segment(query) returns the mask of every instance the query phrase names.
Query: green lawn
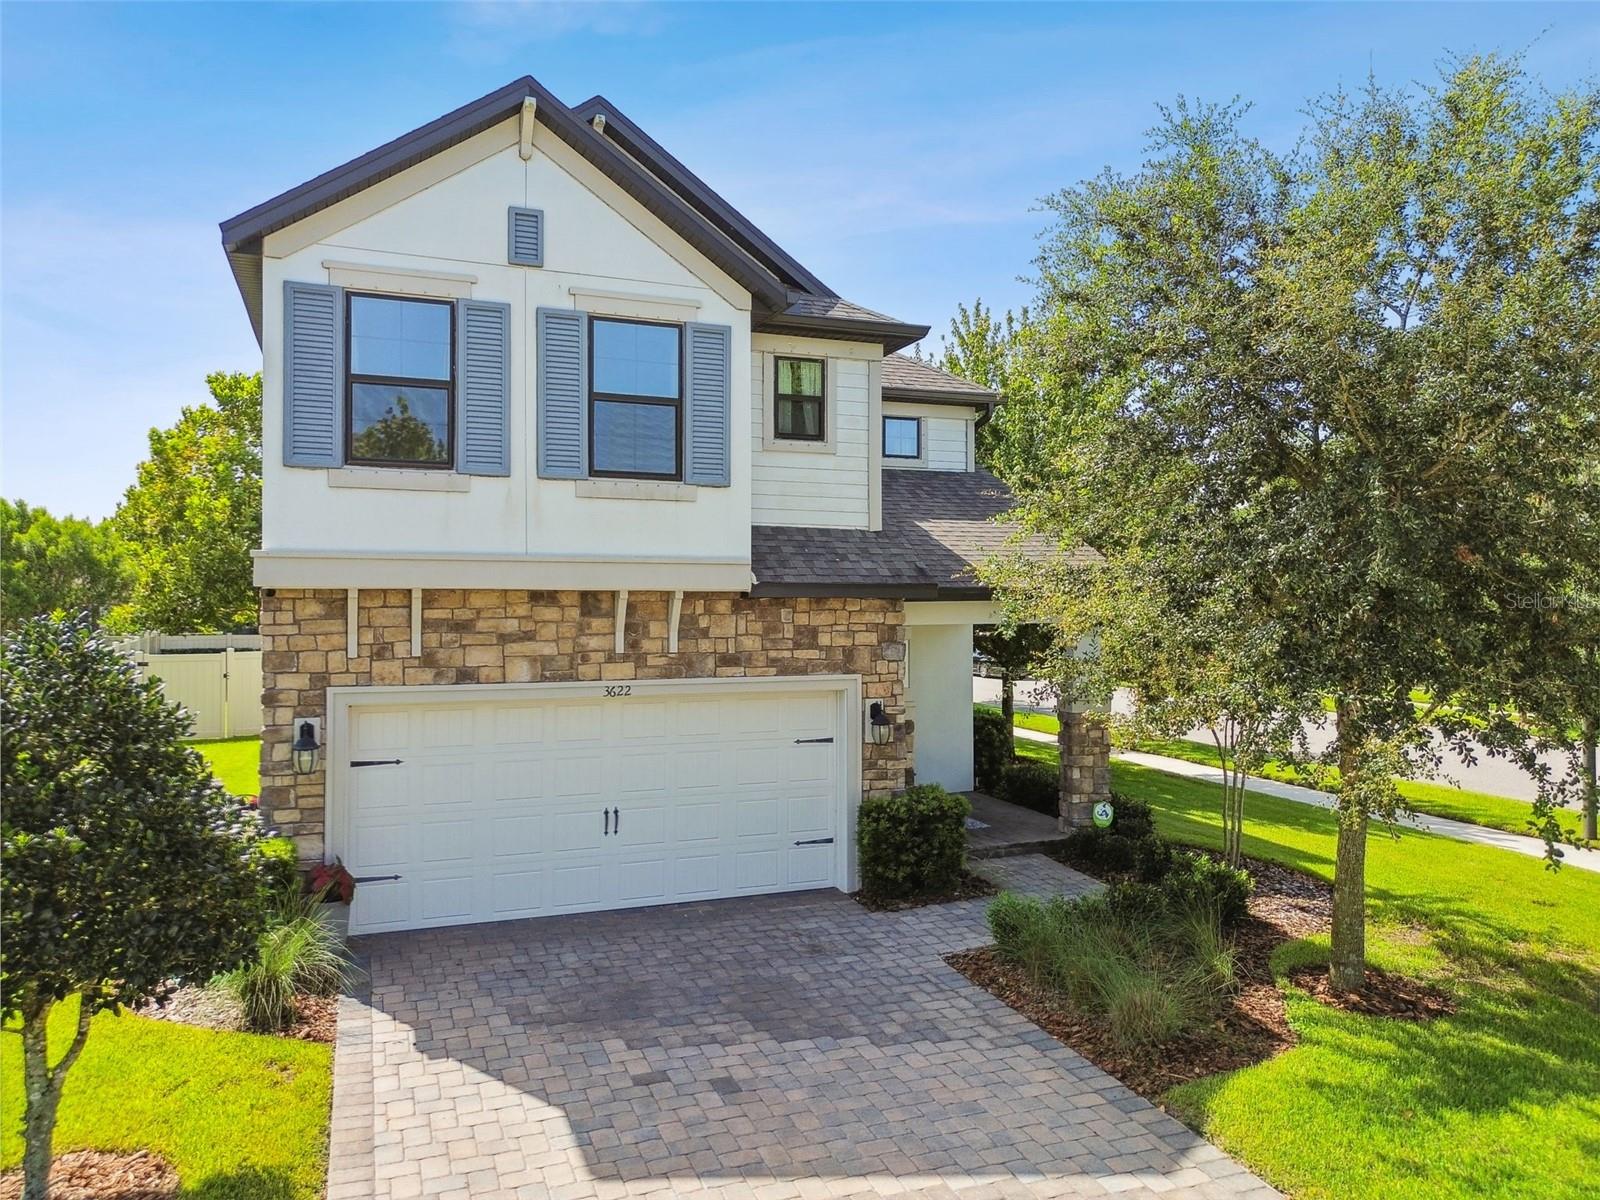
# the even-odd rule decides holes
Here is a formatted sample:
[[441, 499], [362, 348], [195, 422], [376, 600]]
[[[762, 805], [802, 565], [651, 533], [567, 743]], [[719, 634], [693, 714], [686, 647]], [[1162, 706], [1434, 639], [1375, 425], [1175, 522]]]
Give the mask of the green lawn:
[[[1554, 873], [1525, 856], [1407, 831], [1371, 834], [1367, 877], [1371, 959], [1379, 965], [1432, 979], [1455, 994], [1461, 1009], [1454, 1016], [1423, 1025], [1354, 1016], [1327, 1009], [1286, 984], [1288, 1016], [1300, 1039], [1297, 1047], [1266, 1063], [1178, 1088], [1166, 1098], [1172, 1109], [1280, 1188], [1299, 1198], [1543, 1200], [1592, 1195], [1600, 1134], [1600, 875], [1569, 868]], [[1260, 794], [1247, 807], [1244, 852], [1331, 879], [1335, 831], [1330, 812]], [[1182, 842], [1213, 847], [1221, 844], [1218, 787], [1116, 762], [1113, 786], [1151, 802], [1161, 831]], [[1326, 939], [1288, 944], [1274, 960], [1280, 975], [1298, 964], [1326, 959]], [[1018, 741], [1019, 754], [1052, 761], [1053, 747]]]
[[[1461, 789], [1440, 783], [1400, 780], [1396, 787], [1409, 805], [1418, 812], [1458, 820], [1518, 834], [1530, 835], [1531, 804], [1517, 799]], [[1178, 738], [1140, 740], [1137, 750], [1216, 767], [1220, 765], [1220, 755], [1214, 745]], [[1289, 764], [1270, 760], [1254, 773], [1261, 777], [1286, 783], [1313, 786], [1311, 781]], [[1015, 713], [1014, 725], [1054, 735], [1059, 730], [1057, 718], [1049, 714]], [[1565, 835], [1577, 838], [1581, 830], [1581, 814], [1568, 808], [1555, 813]]]
[[[308, 1042], [238, 1033], [222, 1033], [131, 1015], [101, 1015], [94, 1020], [86, 1046], [65, 1084], [54, 1142], [56, 1153], [88, 1148], [111, 1150], [149, 1149], [166, 1157], [181, 1176], [183, 1196], [203, 1200], [315, 1200], [322, 1195], [327, 1158], [331, 1081], [331, 1047]], [[23, 1095], [20, 1036], [10, 1027], [0, 1037], [0, 1169], [20, 1163]], [[71, 1004], [58, 1006], [52, 1020], [52, 1047], [64, 1050], [76, 1017]]]
[[249, 736], [189, 743], [207, 760], [216, 777], [230, 793], [237, 796], [258, 795], [260, 790], [259, 773], [261, 740], [259, 736]]

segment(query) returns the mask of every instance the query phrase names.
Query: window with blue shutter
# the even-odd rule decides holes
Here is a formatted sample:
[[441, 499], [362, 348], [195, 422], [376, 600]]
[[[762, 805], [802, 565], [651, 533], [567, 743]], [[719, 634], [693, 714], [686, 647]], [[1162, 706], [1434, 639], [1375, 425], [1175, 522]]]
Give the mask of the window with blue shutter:
[[458, 301], [457, 374], [459, 425], [458, 469], [463, 473], [502, 476], [510, 474], [510, 306], [504, 303], [463, 299]]
[[283, 461], [287, 467], [335, 467], [341, 465], [344, 453], [342, 423], [344, 376], [344, 298], [341, 289], [331, 285], [286, 281], [284, 291], [284, 368], [283, 391], [284, 436]]
[[729, 326], [692, 323], [685, 326], [686, 359], [684, 481], [691, 484], [726, 487], [730, 485], [730, 438], [731, 330]]
[[508, 261], [513, 264], [540, 267], [544, 266], [544, 215], [542, 210], [529, 208], [511, 207], [508, 211]]
[[586, 478], [588, 473], [588, 359], [586, 315], [573, 309], [539, 308], [536, 313], [536, 403], [537, 475], [547, 478]]

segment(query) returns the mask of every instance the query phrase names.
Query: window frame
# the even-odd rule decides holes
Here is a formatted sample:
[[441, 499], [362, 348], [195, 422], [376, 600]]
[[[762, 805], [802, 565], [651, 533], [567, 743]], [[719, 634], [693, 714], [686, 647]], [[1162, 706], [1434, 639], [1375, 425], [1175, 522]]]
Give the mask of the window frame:
[[[826, 359], [810, 356], [774, 354], [773, 359], [773, 394], [772, 425], [774, 441], [826, 444], [829, 440], [828, 417], [828, 368]], [[818, 412], [818, 431], [815, 435], [802, 433], [784, 433], [779, 429], [778, 412], [780, 401], [785, 398], [816, 403]], [[782, 375], [781, 364], [785, 362], [816, 363], [820, 369], [820, 390], [817, 396], [805, 396], [779, 391]]]
[[[883, 457], [887, 460], [891, 459], [898, 462], [922, 462], [924, 457], [924, 443], [923, 418], [919, 416], [912, 416], [901, 414], [883, 414], [883, 424], [881, 432], [883, 451]], [[891, 454], [888, 450], [888, 424], [891, 420], [912, 422], [916, 430], [916, 451], [913, 455]]]
[[[347, 466], [440, 471], [454, 471], [456, 467], [457, 340], [458, 336], [457, 306], [454, 300], [389, 293], [346, 290], [344, 296], [343, 464]], [[385, 376], [356, 373], [353, 369], [353, 300], [359, 298], [437, 305], [448, 309], [450, 334], [448, 379], [444, 380], [418, 377]], [[354, 453], [354, 387], [359, 383], [444, 389], [446, 393], [446, 459], [440, 462], [416, 460], [357, 458]]]
[[[681, 481], [683, 477], [684, 395], [686, 387], [685, 340], [683, 323], [621, 316], [604, 313], [587, 313], [586, 340], [586, 409], [589, 477], [669, 481]], [[663, 327], [676, 330], [678, 344], [677, 395], [675, 399], [598, 391], [595, 386], [594, 363], [595, 342], [594, 327], [597, 322]], [[635, 404], [649, 404], [675, 408], [674, 470], [670, 473], [604, 470], [595, 467], [596, 445], [594, 419], [596, 401]]]

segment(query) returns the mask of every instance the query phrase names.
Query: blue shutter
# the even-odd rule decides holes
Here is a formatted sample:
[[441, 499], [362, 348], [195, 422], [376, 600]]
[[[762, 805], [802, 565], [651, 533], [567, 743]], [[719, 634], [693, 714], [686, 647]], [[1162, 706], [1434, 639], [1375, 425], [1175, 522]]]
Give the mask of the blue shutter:
[[284, 434], [283, 461], [287, 467], [338, 467], [343, 461], [342, 431], [344, 368], [344, 309], [342, 289], [334, 286], [293, 281], [284, 282], [284, 362], [283, 395]]
[[690, 484], [725, 487], [730, 485], [730, 380], [731, 327], [692, 323], [685, 326], [687, 362], [684, 481]]
[[542, 210], [526, 208], [512, 207], [508, 209], [508, 261], [513, 264], [542, 267], [544, 263], [544, 215]]
[[539, 308], [536, 313], [537, 335], [536, 385], [537, 475], [547, 478], [586, 478], [588, 473], [587, 368], [587, 325], [585, 313], [570, 309]]
[[457, 470], [467, 474], [504, 476], [509, 474], [510, 338], [510, 306], [504, 303], [462, 299], [457, 302], [458, 327], [457, 334], [458, 443]]

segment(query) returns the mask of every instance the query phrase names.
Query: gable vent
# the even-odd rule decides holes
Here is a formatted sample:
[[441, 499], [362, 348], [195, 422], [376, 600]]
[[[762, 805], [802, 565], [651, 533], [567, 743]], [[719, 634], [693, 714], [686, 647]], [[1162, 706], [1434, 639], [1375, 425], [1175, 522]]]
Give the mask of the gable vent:
[[508, 211], [508, 261], [513, 264], [539, 267], [543, 267], [544, 241], [544, 215], [541, 209], [511, 207]]

